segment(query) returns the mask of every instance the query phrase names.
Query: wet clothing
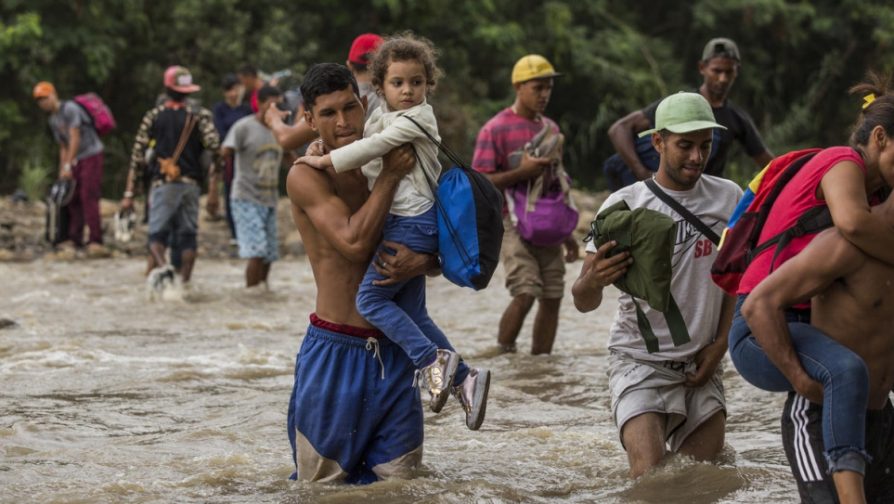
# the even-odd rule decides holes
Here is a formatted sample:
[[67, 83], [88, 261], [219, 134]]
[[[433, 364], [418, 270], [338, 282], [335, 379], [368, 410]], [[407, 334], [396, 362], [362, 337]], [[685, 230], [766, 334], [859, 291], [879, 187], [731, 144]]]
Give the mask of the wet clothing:
[[505, 285], [511, 296], [516, 297], [524, 294], [532, 296], [537, 299], [559, 299], [563, 297], [565, 284], [564, 279], [566, 268], [563, 249], [561, 245], [540, 247], [527, 242], [520, 237], [509, 216], [503, 218], [504, 232], [500, 253], [500, 257], [505, 273]]
[[49, 124], [54, 138], [57, 143], [68, 146], [69, 140], [69, 129], [78, 128], [80, 137], [77, 154], [74, 159], [81, 160], [103, 153], [104, 147], [93, 125], [91, 117], [82, 107], [73, 101], [66, 100], [61, 102], [59, 111], [52, 114], [49, 119]]
[[233, 186], [230, 196], [230, 200], [242, 200], [269, 207], [276, 207], [279, 197], [279, 174], [282, 164], [283, 149], [277, 142], [271, 130], [259, 121], [255, 115], [244, 117], [235, 123], [224, 140], [223, 147], [232, 149], [235, 153]]
[[[865, 177], [866, 168], [860, 155], [852, 148], [838, 146], [822, 150], [809, 160], [782, 190], [767, 217], [766, 222], [761, 231], [758, 243], [762, 243], [789, 228], [809, 209], [826, 205], [826, 201], [816, 197], [822, 179], [831, 168], [840, 162], [847, 161], [855, 163]], [[771, 247], [756, 256], [749, 264], [740, 282], [738, 294], [749, 294], [770, 272], [776, 247]], [[789, 244], [779, 252], [772, 267], [776, 268], [805, 248], [816, 237], [816, 233], [793, 238]], [[802, 304], [798, 308], [808, 308], [808, 304]]]
[[[612, 411], [620, 433], [628, 420], [642, 413], [653, 412], [667, 415], [665, 438], [673, 452], [677, 451], [688, 436], [720, 410], [726, 412], [720, 365], [707, 384], [697, 388], [685, 387], [685, 373], [695, 371], [695, 357], [700, 350], [713, 342], [719, 324], [724, 294], [710, 281], [709, 270], [717, 253], [711, 241], [651, 191], [641, 180], [610, 195], [596, 215], [623, 200], [632, 209], [647, 208], [669, 216], [677, 222], [671, 265], [671, 295], [680, 302], [680, 312], [690, 336], [690, 342], [675, 346], [665, 314], [655, 310], [643, 300], [637, 301], [647, 319], [658, 342], [658, 351], [649, 352], [638, 322], [636, 306], [630, 294], [621, 295], [617, 314], [611, 327], [608, 345], [612, 355], [608, 373], [612, 399]], [[685, 191], [663, 190], [716, 232], [720, 233], [742, 194], [737, 185], [730, 181], [703, 174], [693, 188]], [[591, 240], [586, 249], [588, 253], [596, 253], [596, 244]]]
[[[781, 421], [783, 447], [797, 485], [802, 502], [806, 504], [838, 504], [837, 493], [825, 458], [820, 455], [824, 452], [823, 435], [823, 413], [821, 405], [811, 403], [801, 396], [791, 392], [785, 404]], [[894, 435], [894, 408], [889, 401], [882, 410], [868, 410], [865, 414], [866, 448], [872, 459], [867, 465], [864, 480], [864, 488], [868, 504], [885, 504], [894, 502]]]
[[287, 430], [297, 471], [292, 477], [307, 481], [343, 481], [351, 483], [367, 483], [392, 477], [407, 478], [421, 464], [423, 439], [423, 412], [418, 390], [412, 387], [415, 367], [402, 349], [382, 336], [379, 331], [335, 324], [311, 315], [311, 322], [296, 360], [294, 385], [288, 411]]
[[[130, 169], [139, 173], [146, 164], [146, 151], [152, 139], [156, 141], [154, 159], [148, 169], [152, 180], [165, 178], [159, 172], [158, 159], [172, 157], [180, 138], [187, 115], [187, 107], [183, 104], [169, 101], [150, 110], [144, 115], [137, 133], [130, 160]], [[209, 110], [202, 108], [192, 110], [197, 116], [198, 120], [177, 163], [183, 176], [190, 177], [200, 183], [205, 179], [200, 159], [203, 150], [210, 150], [216, 166], [220, 143], [220, 139]]]
[[[808, 375], [823, 385], [825, 401], [823, 408], [823, 434], [825, 450], [832, 470], [853, 470], [862, 474], [864, 463], [860, 454], [864, 453], [865, 439], [863, 415], [868, 403], [869, 377], [865, 364], [859, 356], [810, 325], [809, 320], [793, 319], [798, 312], [806, 313], [809, 308], [809, 301], [797, 305], [787, 312], [788, 326], [793, 345]], [[765, 391], [790, 391], [793, 387], [765, 354], [739, 311], [748, 294], [776, 268], [803, 250], [819, 232], [793, 238], [789, 244], [777, 253], [774, 246], [756, 255], [747, 268], [739, 284], [739, 300], [729, 336], [729, 349], [731, 359], [745, 380]], [[757, 243], [762, 243], [794, 225], [798, 218], [810, 209], [826, 205], [825, 201], [816, 196], [823, 178], [833, 166], [844, 161], [854, 162], [865, 176], [865, 166], [859, 154], [851, 147], [832, 147], [820, 151], [809, 160], [783, 189], [769, 212]]]
[[697, 388], [683, 386], [687, 374], [696, 372], [695, 360], [681, 361], [645, 361], [632, 358], [622, 353], [611, 351], [608, 371], [612, 414], [620, 434], [625, 423], [635, 417], [645, 413], [660, 413], [668, 416], [665, 426], [664, 437], [672, 452], [676, 452], [689, 435], [718, 412], [727, 413], [722, 378], [721, 364], [705, 385]]
[[172, 182], [157, 185], [151, 189], [149, 197], [151, 210], [149, 214], [149, 242], [168, 244], [170, 240], [175, 243], [180, 250], [196, 250], [196, 238], [198, 223], [200, 189], [197, 184], [185, 182]]
[[[734, 141], [738, 141], [743, 147], [748, 156], [753, 157], [767, 151], [767, 149], [750, 116], [729, 99], [720, 107], [712, 107], [713, 112], [716, 122], [728, 129], [723, 130], [717, 129], [719, 136], [719, 143], [712, 151], [712, 158], [708, 162], [705, 169], [705, 173], [716, 176], [723, 176], [728, 157], [730, 147]], [[657, 107], [661, 100], [657, 100], [642, 110], [643, 114], [648, 118], [650, 125], [655, 125], [655, 114]], [[716, 154], [713, 153], [716, 148]]]
[[[622, 294], [617, 314], [610, 330], [609, 348], [638, 359], [658, 361], [671, 360], [688, 361], [700, 350], [713, 341], [720, 317], [723, 293], [710, 279], [710, 269], [716, 255], [716, 249], [710, 239], [704, 236], [691, 224], [655, 195], [644, 182], [640, 181], [611, 194], [602, 205], [600, 212], [623, 200], [631, 209], [646, 208], [671, 216], [677, 223], [677, 232], [672, 260], [671, 293], [678, 303], [691, 339], [689, 343], [675, 347], [664, 314], [653, 309], [644, 301], [638, 300], [659, 342], [660, 352], [648, 352], [637, 321], [636, 309], [630, 294]], [[692, 189], [685, 191], [662, 189], [720, 235], [742, 194], [741, 189], [731, 181], [703, 174]], [[591, 240], [586, 249], [588, 253], [595, 253], [596, 245]]]
[[237, 230], [237, 240], [239, 247], [239, 257], [244, 259], [261, 258], [266, 263], [272, 263], [278, 259], [277, 223], [276, 208], [258, 204], [245, 200], [231, 199], [230, 205], [234, 214]]
[[[391, 285], [373, 285], [374, 281], [386, 279], [370, 264], [359, 288], [356, 300], [358, 312], [370, 323], [379, 329], [407, 354], [417, 370], [434, 363], [437, 348], [455, 351], [445, 335], [429, 316], [426, 307], [426, 277], [422, 275]], [[438, 248], [437, 210], [433, 206], [428, 212], [416, 217], [399, 217], [392, 214], [387, 217], [383, 232], [384, 240], [404, 244], [416, 253], [435, 254]], [[457, 368], [454, 381], [455, 385], [461, 384], [470, 370], [462, 361]]]
[[78, 160], [77, 164], [72, 168], [72, 176], [76, 182], [75, 193], [72, 199], [65, 209], [68, 214], [68, 237], [78, 246], [83, 245], [83, 230], [85, 225], [89, 228], [89, 234], [88, 243], [103, 244], [100, 208], [101, 190], [101, 182], [103, 174], [104, 154], [101, 150], [97, 154]]
[[[824, 452], [832, 470], [850, 470], [863, 473], [865, 448], [864, 415], [868, 404], [869, 378], [867, 367], [861, 357], [809, 324], [809, 311], [790, 309], [785, 314], [792, 343], [805, 370], [809, 376], [823, 385], [824, 402], [822, 408], [822, 446], [828, 447]], [[729, 335], [729, 351], [730, 357], [742, 377], [751, 384], [763, 390], [779, 392], [794, 390], [787, 379], [770, 360], [755, 338], [741, 313], [741, 307], [748, 296], [740, 295], [737, 304]]]

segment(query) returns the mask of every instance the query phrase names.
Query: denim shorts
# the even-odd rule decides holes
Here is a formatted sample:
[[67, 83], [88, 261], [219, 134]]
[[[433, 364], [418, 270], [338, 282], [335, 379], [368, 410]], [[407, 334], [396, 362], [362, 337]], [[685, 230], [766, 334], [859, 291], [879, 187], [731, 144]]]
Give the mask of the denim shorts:
[[158, 241], [167, 242], [168, 234], [172, 232], [182, 236], [195, 236], [197, 232], [198, 222], [200, 187], [194, 183], [178, 182], [160, 184], [151, 190], [150, 195], [149, 226], [150, 241]]

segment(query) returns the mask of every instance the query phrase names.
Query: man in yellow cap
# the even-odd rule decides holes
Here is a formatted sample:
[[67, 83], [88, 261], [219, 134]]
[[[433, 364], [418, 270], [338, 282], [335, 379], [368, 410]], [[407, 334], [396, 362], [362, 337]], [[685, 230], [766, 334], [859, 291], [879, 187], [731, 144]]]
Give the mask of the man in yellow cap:
[[[541, 151], [540, 145], [545, 138], [561, 138], [557, 124], [543, 115], [549, 101], [557, 73], [551, 63], [543, 56], [532, 54], [520, 58], [512, 70], [511, 79], [516, 95], [514, 103], [489, 120], [478, 133], [472, 168], [487, 175], [509, 200], [516, 191], [526, 191], [530, 183], [543, 175], [550, 175], [561, 163], [561, 147]], [[506, 284], [512, 298], [499, 323], [498, 342], [504, 351], [515, 352], [515, 343], [525, 319], [536, 299], [540, 301], [534, 323], [531, 354], [551, 353], [557, 329], [560, 302], [564, 292], [565, 262], [570, 262], [578, 258], [578, 247], [571, 235], [558, 245], [540, 246], [519, 236], [514, 214], [504, 205], [504, 223], [505, 231], [501, 257], [506, 274]]]
[[83, 232], [85, 224], [89, 230], [89, 237], [85, 247], [88, 257], [108, 257], [109, 253], [103, 244], [100, 210], [101, 183], [103, 171], [104, 147], [89, 115], [86, 110], [72, 100], [60, 100], [52, 83], [43, 81], [36, 84], [33, 90], [33, 97], [40, 108], [50, 114], [49, 125], [53, 136], [59, 147], [59, 178], [76, 180], [75, 193], [70, 203], [65, 207], [68, 217], [67, 241], [60, 244], [60, 248], [83, 247]]

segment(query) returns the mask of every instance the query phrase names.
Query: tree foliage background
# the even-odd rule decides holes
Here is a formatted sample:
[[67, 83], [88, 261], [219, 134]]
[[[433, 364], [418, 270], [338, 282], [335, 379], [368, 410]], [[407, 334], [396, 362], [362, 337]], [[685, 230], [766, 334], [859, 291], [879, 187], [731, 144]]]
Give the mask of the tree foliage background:
[[[54, 81], [62, 99], [88, 90], [98, 92], [114, 110], [120, 128], [106, 139], [105, 195], [117, 196], [123, 184], [130, 148], [139, 120], [161, 90], [161, 74], [169, 64], [187, 65], [203, 88], [199, 96], [206, 107], [220, 99], [219, 77], [248, 61], [266, 72], [290, 68], [298, 77], [314, 62], [344, 61], [352, 38], [361, 32], [394, 33], [408, 29], [431, 39], [441, 52], [440, 64], [446, 73], [432, 101], [445, 139], [470, 159], [476, 133], [487, 119], [514, 99], [508, 76], [517, 58], [531, 52], [547, 55], [560, 73], [547, 114], [557, 120], [567, 136], [566, 163], [578, 184], [591, 187], [602, 185], [601, 162], [613, 152], [605, 132], [614, 120], [668, 93], [697, 86], [701, 81], [695, 64], [707, 39], [723, 35], [737, 40], [744, 61], [731, 97], [751, 114], [774, 154], [801, 146], [842, 144], [860, 108], [860, 97], [847, 96], [847, 88], [861, 79], [869, 68], [889, 73], [894, 67], [894, 4], [885, 0], [693, 0], [686, 2], [659, 2], [639, 0], [368, 0], [365, 4], [352, 0], [0, 0], [0, 194], [17, 188], [25, 172], [55, 173], [56, 155], [43, 114], [32, 101], [30, 91], [38, 80]], [[740, 155], [733, 159], [732, 173], [744, 178], [756, 167]]]

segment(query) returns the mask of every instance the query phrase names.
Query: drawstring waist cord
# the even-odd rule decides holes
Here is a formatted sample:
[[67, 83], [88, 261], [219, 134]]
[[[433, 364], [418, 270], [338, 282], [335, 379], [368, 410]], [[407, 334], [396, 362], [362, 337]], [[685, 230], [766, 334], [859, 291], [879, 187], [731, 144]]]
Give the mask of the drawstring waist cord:
[[381, 379], [384, 380], [385, 378], [385, 369], [383, 361], [381, 357], [379, 341], [373, 337], [369, 337], [366, 341], [366, 345], [365, 347], [367, 351], [374, 351], [373, 358], [378, 359], [380, 365], [381, 371]]

